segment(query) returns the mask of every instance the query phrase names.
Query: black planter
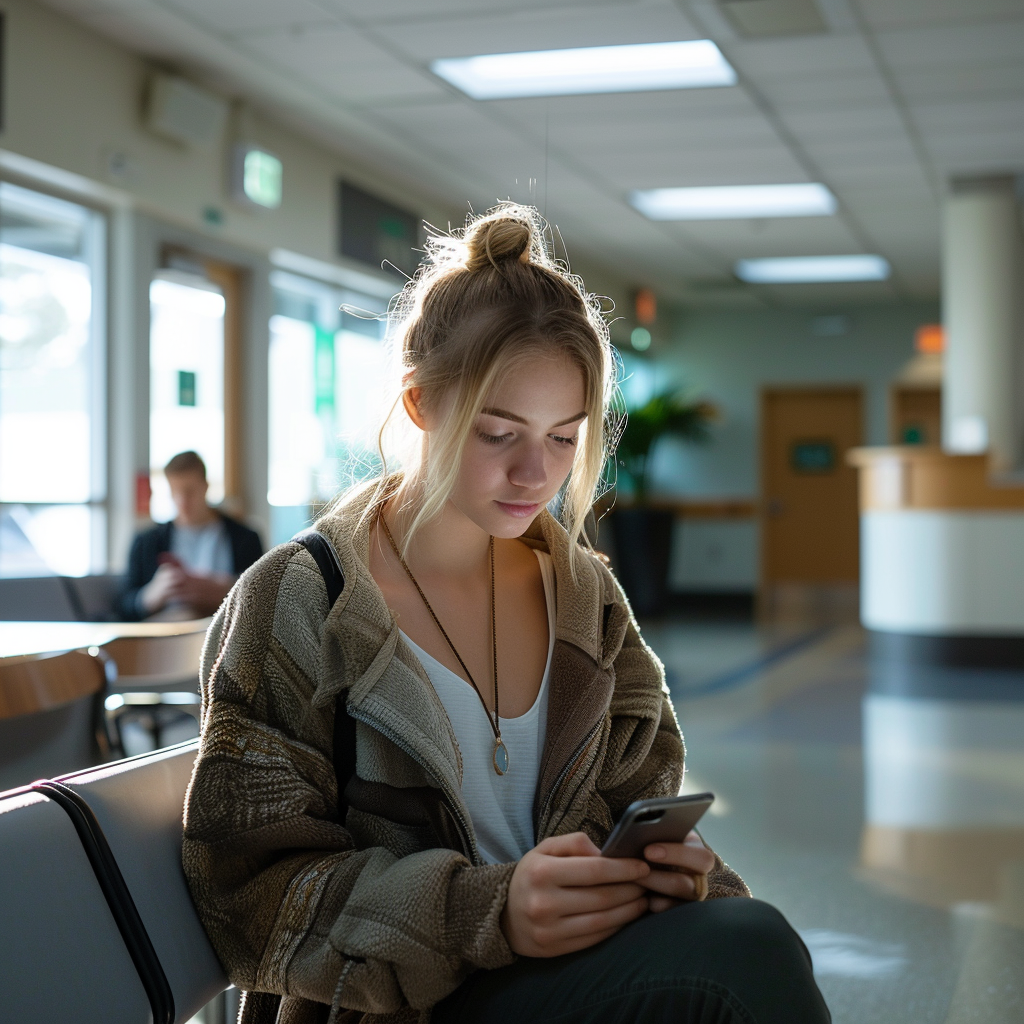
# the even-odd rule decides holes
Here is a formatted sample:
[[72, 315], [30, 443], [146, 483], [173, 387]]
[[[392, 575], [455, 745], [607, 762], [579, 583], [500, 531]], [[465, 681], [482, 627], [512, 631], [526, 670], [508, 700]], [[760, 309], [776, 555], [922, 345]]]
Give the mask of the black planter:
[[616, 509], [608, 516], [614, 538], [618, 577], [637, 616], [657, 616], [665, 610], [668, 596], [668, 586], [674, 513], [666, 509], [637, 507]]

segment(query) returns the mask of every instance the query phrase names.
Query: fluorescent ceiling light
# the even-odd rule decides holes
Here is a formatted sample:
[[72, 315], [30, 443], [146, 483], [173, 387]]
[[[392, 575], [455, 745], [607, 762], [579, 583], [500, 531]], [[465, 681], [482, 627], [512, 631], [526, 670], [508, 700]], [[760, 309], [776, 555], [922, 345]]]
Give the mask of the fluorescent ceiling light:
[[630, 195], [630, 204], [651, 220], [696, 220], [812, 216], [833, 215], [837, 206], [835, 196], [821, 183], [802, 184], [788, 184], [666, 188], [633, 191]]
[[884, 258], [876, 255], [845, 255], [832, 256], [750, 259], [738, 261], [735, 268], [736, 275], [742, 280], [751, 283], [792, 283], [870, 281], [886, 280], [890, 274], [890, 266]]
[[475, 99], [660, 90], [734, 85], [737, 75], [711, 40], [682, 41], [495, 54], [436, 60], [430, 65], [433, 72]]

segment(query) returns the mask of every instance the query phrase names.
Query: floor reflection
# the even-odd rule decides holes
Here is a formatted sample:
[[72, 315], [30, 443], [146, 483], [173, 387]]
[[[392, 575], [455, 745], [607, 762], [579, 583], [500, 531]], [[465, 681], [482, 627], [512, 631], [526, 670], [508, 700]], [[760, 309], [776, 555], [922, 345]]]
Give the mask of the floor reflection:
[[869, 660], [863, 633], [853, 626], [779, 633], [739, 623], [660, 622], [643, 633], [665, 661], [688, 750], [687, 790], [712, 789], [720, 798], [702, 831], [759, 895], [782, 908], [812, 950], [820, 983], [838, 1024], [925, 1024], [1021, 1024], [1024, 1020], [1024, 674], [943, 670], [896, 673]]

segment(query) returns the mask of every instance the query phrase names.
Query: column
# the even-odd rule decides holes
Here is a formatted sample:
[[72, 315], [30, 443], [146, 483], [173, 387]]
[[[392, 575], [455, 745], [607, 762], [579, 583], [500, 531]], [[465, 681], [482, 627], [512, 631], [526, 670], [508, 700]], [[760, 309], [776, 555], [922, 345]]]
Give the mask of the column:
[[1024, 466], [1024, 243], [1014, 177], [997, 177], [954, 180], [945, 203], [943, 233], [943, 316], [947, 340], [943, 395], [943, 445], [949, 453], [965, 454], [991, 453], [993, 471], [1004, 472]]

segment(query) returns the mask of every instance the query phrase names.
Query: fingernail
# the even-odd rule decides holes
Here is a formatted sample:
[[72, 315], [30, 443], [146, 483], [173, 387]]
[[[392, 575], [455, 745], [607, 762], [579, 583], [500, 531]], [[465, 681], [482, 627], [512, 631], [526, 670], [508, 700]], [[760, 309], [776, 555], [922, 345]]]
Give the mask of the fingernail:
[[648, 858], [658, 860], [663, 859], [666, 855], [666, 851], [664, 847], [655, 845], [648, 848], [647, 853]]

